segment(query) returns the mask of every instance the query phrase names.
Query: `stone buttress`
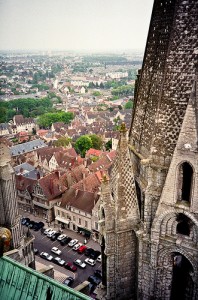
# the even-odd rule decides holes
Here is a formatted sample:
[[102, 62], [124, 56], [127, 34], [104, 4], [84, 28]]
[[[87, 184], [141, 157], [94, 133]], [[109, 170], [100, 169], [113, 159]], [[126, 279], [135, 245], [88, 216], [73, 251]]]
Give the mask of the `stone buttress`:
[[127, 131], [124, 124], [122, 124], [120, 132], [120, 139], [117, 150], [117, 154], [111, 172], [110, 182], [106, 177], [104, 181], [103, 179], [100, 203], [100, 222], [101, 244], [104, 251], [102, 258], [103, 274], [103, 283], [107, 288], [107, 299], [134, 299], [136, 291], [137, 253], [137, 239], [135, 231], [138, 228], [140, 219], [135, 186], [131, 161], [128, 146]]

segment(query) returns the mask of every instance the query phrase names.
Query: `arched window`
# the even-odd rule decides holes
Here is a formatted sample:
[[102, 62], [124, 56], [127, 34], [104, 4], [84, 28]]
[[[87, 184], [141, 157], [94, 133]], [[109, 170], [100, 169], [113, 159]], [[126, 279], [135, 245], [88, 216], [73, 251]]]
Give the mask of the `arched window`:
[[188, 217], [181, 213], [178, 214], [176, 219], [178, 223], [176, 229], [177, 234], [180, 234], [188, 236], [190, 235], [191, 224], [191, 220]]
[[193, 175], [193, 170], [190, 164], [186, 162], [185, 162], [180, 166], [179, 171], [179, 200], [183, 201], [190, 202], [191, 198], [192, 183]]

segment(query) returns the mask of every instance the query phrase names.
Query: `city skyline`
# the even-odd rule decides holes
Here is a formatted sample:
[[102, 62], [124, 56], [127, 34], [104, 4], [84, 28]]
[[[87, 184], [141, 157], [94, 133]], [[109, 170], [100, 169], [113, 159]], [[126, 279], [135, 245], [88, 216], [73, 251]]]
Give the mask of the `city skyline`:
[[65, 51], [69, 50], [80, 51], [116, 51], [138, 49], [142, 50], [145, 48], [153, 1], [154, 0], [142, 0], [141, 3], [137, 0], [125, 0], [121, 1], [117, 0], [111, 0], [107, 1], [103, 0], [87, 0], [83, 3], [79, 0], [61, 0], [57, 1], [49, 0], [36, 1], [16, 0], [0, 0], [0, 37], [1, 41], [0, 50], [60, 50]]

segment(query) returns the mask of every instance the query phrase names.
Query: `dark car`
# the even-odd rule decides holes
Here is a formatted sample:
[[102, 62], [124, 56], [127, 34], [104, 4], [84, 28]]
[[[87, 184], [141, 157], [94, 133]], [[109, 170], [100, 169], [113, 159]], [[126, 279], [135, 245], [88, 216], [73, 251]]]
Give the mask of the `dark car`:
[[54, 241], [56, 240], [58, 236], [60, 236], [61, 233], [57, 232], [55, 234], [51, 236], [51, 240]]
[[31, 221], [29, 218], [28, 221], [27, 219], [25, 225], [28, 227]]
[[44, 223], [40, 221], [41, 222], [38, 222], [39, 229], [43, 228], [44, 227]]
[[102, 278], [102, 271], [98, 269], [97, 268], [94, 272], [94, 275], [99, 278]]
[[39, 250], [37, 248], [33, 248], [35, 249], [33, 250], [35, 255], [38, 255], [39, 254]]
[[95, 261], [100, 254], [101, 256], [101, 252], [97, 250], [95, 250], [90, 254], [90, 258], [94, 259]]
[[95, 276], [92, 275], [88, 277], [88, 281], [93, 284], [98, 285], [101, 281], [101, 279]]
[[62, 246], [67, 244], [73, 239], [70, 237], [67, 237], [63, 238], [60, 242], [60, 243]]
[[30, 221], [28, 226], [30, 229], [34, 229], [33, 228], [35, 224], [35, 221]]
[[87, 248], [84, 253], [86, 256], [90, 256], [90, 255], [94, 250], [91, 248]]
[[68, 285], [66, 286], [71, 286], [74, 280], [74, 278], [70, 276], [71, 277], [66, 278], [66, 280], [64, 280], [63, 284]]
[[65, 268], [69, 270], [74, 272], [77, 271], [77, 267], [75, 266], [70, 262], [69, 262], [65, 264]]
[[38, 231], [40, 229], [39, 226], [38, 222], [35, 222], [32, 229], [36, 231]]
[[27, 221], [31, 221], [29, 220], [31, 219], [23, 217], [21, 220], [21, 224], [24, 225], [25, 225]]

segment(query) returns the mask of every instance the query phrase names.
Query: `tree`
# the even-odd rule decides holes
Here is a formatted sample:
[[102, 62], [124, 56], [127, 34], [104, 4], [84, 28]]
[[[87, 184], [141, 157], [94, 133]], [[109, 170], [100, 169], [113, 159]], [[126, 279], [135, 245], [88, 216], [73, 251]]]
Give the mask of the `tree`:
[[102, 139], [101, 137], [95, 134], [89, 135], [90, 139], [91, 137], [92, 144], [92, 148], [99, 150], [102, 148], [102, 143], [103, 145]]
[[92, 94], [92, 95], [98, 97], [96, 96], [101, 96], [101, 93], [98, 91], [94, 91]]
[[39, 116], [38, 121], [39, 126], [46, 128], [51, 126], [52, 124], [53, 123], [58, 122], [62, 122], [66, 124], [71, 122], [71, 121], [74, 117], [73, 113], [69, 112], [64, 112], [60, 111], [62, 112], [47, 113], [43, 114], [44, 115]]
[[132, 109], [133, 105], [133, 103], [130, 99], [125, 105], [125, 109]]
[[92, 149], [92, 142], [91, 138], [87, 135], [82, 135], [84, 136], [79, 137], [76, 141], [74, 146], [77, 152], [83, 157], [85, 157], [86, 151], [90, 149], [91, 147]]
[[69, 138], [65, 137], [61, 137], [56, 141], [54, 141], [54, 145], [57, 147], [61, 147], [61, 146], [65, 147], [69, 145], [69, 144], [72, 140]]
[[110, 139], [105, 145], [105, 147], [107, 151], [112, 149], [112, 139]]

